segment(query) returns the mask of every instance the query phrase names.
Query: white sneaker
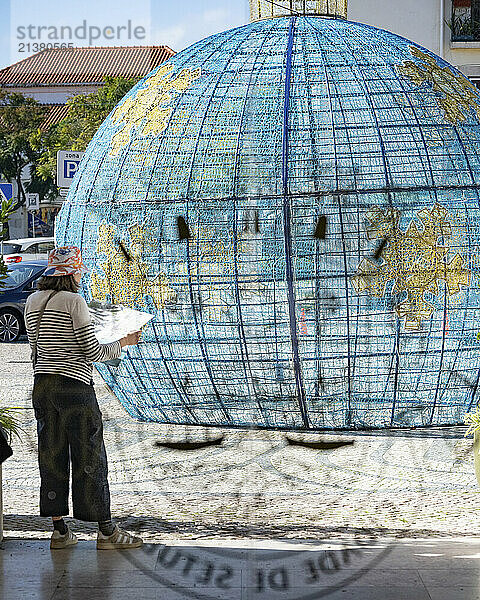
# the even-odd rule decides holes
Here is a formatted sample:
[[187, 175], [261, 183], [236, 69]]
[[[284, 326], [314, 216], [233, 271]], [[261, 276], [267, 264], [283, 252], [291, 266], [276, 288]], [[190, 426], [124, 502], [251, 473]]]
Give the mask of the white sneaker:
[[75, 534], [74, 535], [67, 526], [67, 530], [66, 534], [62, 535], [58, 530], [54, 530], [51, 538], [50, 549], [59, 549], [67, 547], [75, 544], [79, 541]]
[[101, 531], [98, 532], [97, 539], [97, 549], [121, 549], [138, 548], [144, 543], [142, 539], [131, 534], [115, 525], [114, 532], [109, 536], [104, 535]]

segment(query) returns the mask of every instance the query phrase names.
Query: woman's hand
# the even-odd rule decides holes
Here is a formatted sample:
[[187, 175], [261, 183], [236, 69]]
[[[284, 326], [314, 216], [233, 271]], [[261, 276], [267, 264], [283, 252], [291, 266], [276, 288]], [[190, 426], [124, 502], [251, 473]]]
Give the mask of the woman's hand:
[[126, 346], [132, 345], [136, 345], [138, 344], [141, 332], [139, 331], [135, 331], [137, 332], [130, 333], [126, 336], [120, 339], [121, 346], [122, 348]]

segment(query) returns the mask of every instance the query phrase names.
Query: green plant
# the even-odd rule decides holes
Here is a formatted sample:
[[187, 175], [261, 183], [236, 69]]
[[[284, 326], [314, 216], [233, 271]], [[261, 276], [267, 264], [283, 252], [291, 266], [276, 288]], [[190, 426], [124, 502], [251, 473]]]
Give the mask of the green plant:
[[32, 98], [16, 92], [10, 93], [0, 89], [0, 172], [7, 182], [16, 182], [17, 194], [15, 210], [26, 204], [26, 191], [34, 192], [42, 190], [32, 189], [32, 181], [25, 187], [23, 176], [26, 167], [36, 165], [41, 153], [34, 149], [30, 140], [31, 136], [41, 127], [47, 115], [47, 108]]
[[[0, 240], [3, 240], [7, 230], [6, 225], [8, 221], [9, 216], [14, 212], [14, 200], [12, 199], [11, 201], [3, 200], [0, 205]], [[7, 276], [7, 267], [3, 261], [3, 257], [0, 253], [0, 289], [2, 286], [2, 282]]]
[[66, 117], [46, 130], [40, 127], [30, 136], [29, 141], [35, 151], [39, 153], [40, 158], [35, 164], [37, 178], [47, 181], [53, 180], [56, 172], [56, 158], [58, 150], [84, 151], [98, 129], [111, 111], [132, 87], [137, 82], [137, 78], [126, 79], [121, 77], [106, 77], [103, 85], [98, 91], [88, 94], [79, 94], [70, 98], [66, 104], [68, 108]]
[[480, 431], [480, 410], [477, 406], [476, 412], [467, 413], [465, 416], [465, 424], [469, 426], [465, 433], [465, 437], [470, 436], [475, 434], [475, 433]]
[[10, 408], [4, 407], [0, 407], [0, 425], [4, 431], [8, 434], [9, 441], [10, 443], [14, 435], [20, 439], [19, 431], [25, 432], [19, 425], [20, 421], [17, 415], [19, 408], [15, 407]]
[[447, 26], [452, 32], [452, 38], [453, 42], [456, 38], [469, 37], [476, 38], [480, 31], [480, 24], [477, 20], [472, 19], [470, 15], [463, 15], [459, 16], [454, 13], [451, 21], [444, 21]]

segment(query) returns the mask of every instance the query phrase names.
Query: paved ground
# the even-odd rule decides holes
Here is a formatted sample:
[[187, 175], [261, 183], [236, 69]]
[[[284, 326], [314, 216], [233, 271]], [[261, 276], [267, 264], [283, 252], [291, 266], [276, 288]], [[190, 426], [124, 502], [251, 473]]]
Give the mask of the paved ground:
[[[438, 428], [426, 431], [415, 430], [391, 433], [326, 436], [330, 438], [344, 437], [355, 440], [355, 445], [331, 451], [316, 451], [287, 445], [284, 435], [276, 432], [228, 431], [222, 446], [187, 453], [155, 447], [155, 440], [180, 439], [186, 435], [204, 438], [205, 430], [137, 423], [132, 420], [96, 375], [97, 394], [104, 417], [106, 442], [109, 461], [113, 515], [132, 530], [140, 531], [147, 541], [256, 538], [261, 539], [332, 539], [338, 536], [412, 536], [480, 535], [480, 497], [474, 474], [471, 441], [463, 436], [464, 428]], [[24, 433], [21, 442], [14, 441], [15, 455], [3, 465], [5, 537], [44, 538], [50, 535], [48, 519], [37, 517], [39, 478], [36, 460], [35, 420], [31, 406], [31, 369], [27, 345], [23, 343], [0, 345], [0, 405], [22, 407]], [[72, 527], [82, 540], [93, 539], [95, 525], [72, 521]]]

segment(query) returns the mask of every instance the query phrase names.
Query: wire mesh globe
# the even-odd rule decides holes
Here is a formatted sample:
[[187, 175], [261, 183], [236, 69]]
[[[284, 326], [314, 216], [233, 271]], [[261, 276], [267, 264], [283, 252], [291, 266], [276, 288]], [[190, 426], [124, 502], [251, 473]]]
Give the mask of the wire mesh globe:
[[460, 423], [474, 403], [479, 374], [479, 297], [478, 282], [480, 143], [480, 97], [470, 81], [441, 59], [412, 42], [382, 30], [341, 19], [288, 17], [258, 21], [202, 40], [169, 60], [138, 83], [109, 115], [92, 140], [56, 224], [56, 243], [79, 245], [90, 272], [82, 288], [86, 298], [122, 304], [154, 314], [138, 347], [130, 347], [120, 366], [97, 365], [102, 376], [133, 418], [162, 422], [301, 430], [417, 426]]

